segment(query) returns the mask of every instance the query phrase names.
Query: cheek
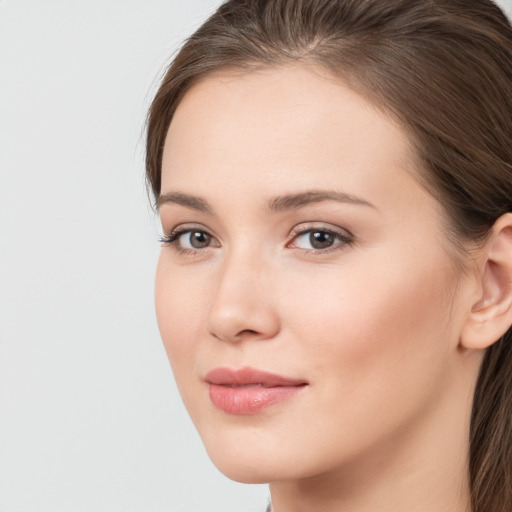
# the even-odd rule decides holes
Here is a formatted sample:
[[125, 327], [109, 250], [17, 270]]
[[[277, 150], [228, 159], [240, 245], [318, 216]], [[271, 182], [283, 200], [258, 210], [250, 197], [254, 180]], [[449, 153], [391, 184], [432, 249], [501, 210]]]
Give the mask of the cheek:
[[200, 338], [201, 329], [204, 324], [202, 320], [204, 314], [202, 301], [206, 295], [200, 287], [200, 283], [187, 276], [170, 263], [163, 247], [157, 267], [155, 286], [155, 301], [157, 321], [161, 336], [180, 391], [186, 391], [181, 384], [183, 377], [192, 375], [191, 371], [194, 367], [194, 360]]
[[[284, 323], [297, 326], [297, 332], [314, 330], [319, 334], [326, 334], [337, 339], [337, 345], [344, 340], [356, 350], [370, 350], [379, 339], [379, 345], [392, 344], [404, 335], [414, 333], [415, 340], [429, 333], [434, 339], [449, 323], [450, 296], [446, 271], [440, 266], [434, 264], [427, 268], [403, 268], [398, 271], [389, 267], [383, 272], [361, 264], [359, 269], [354, 267], [312, 272], [302, 272], [298, 279], [300, 287], [284, 282], [282, 295], [289, 321]], [[359, 342], [354, 347], [354, 336]]]
[[[285, 325], [291, 325], [301, 353], [318, 384], [328, 409], [344, 404], [344, 416], [349, 410], [352, 418], [359, 417], [364, 425], [364, 418], [383, 411], [382, 416], [392, 421], [399, 420], [397, 404], [401, 404], [403, 414], [421, 406], [441, 388], [447, 373], [449, 354], [457, 340], [447, 329], [450, 304], [447, 282], [447, 272], [434, 262], [433, 263], [394, 268], [390, 265], [372, 270], [372, 266], [360, 265], [361, 270], [353, 269], [336, 272], [319, 272], [307, 279], [302, 278], [301, 294], [290, 293], [287, 301]], [[390, 410], [397, 411], [398, 415], [394, 418], [384, 413]]]

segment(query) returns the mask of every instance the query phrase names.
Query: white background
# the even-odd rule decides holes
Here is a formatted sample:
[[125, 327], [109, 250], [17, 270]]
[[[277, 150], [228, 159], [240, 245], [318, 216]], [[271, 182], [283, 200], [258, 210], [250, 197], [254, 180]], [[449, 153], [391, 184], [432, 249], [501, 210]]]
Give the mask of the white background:
[[[143, 125], [145, 113], [163, 67], [176, 47], [219, 2], [215, 0], [52, 0], [0, 0], [0, 512], [257, 512], [265, 509], [266, 487], [235, 484], [219, 474], [208, 459], [179, 399], [158, 333], [153, 310], [153, 276], [158, 247], [158, 228], [145, 194], [143, 175]], [[511, 0], [500, 2], [510, 9]]]

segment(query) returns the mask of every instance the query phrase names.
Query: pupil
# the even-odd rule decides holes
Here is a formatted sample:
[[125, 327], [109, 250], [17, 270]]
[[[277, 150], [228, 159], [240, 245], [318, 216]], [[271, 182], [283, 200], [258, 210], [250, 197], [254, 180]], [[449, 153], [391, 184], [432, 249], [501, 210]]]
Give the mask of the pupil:
[[193, 247], [197, 249], [206, 247], [209, 245], [211, 237], [207, 234], [203, 232], [194, 232], [191, 236], [190, 242], [192, 246]]
[[324, 232], [312, 232], [310, 235], [310, 242], [312, 247], [316, 249], [322, 249], [327, 248], [332, 246], [334, 241], [334, 237], [330, 233]]

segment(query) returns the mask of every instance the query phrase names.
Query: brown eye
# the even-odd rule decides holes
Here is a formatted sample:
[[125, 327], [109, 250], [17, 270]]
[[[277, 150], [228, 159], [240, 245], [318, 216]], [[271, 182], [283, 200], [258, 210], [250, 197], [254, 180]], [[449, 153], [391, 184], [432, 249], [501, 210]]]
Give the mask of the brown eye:
[[336, 236], [331, 233], [323, 231], [312, 231], [309, 235], [309, 242], [312, 248], [318, 250], [329, 248], [335, 244], [336, 240]]
[[198, 249], [202, 249], [207, 247], [211, 245], [212, 236], [205, 232], [192, 230], [182, 234], [179, 238], [179, 245], [183, 248]]
[[192, 228], [184, 228], [182, 229], [177, 229], [169, 235], [161, 237], [160, 240], [164, 245], [173, 246], [178, 252], [183, 251], [197, 251], [211, 247], [220, 247], [220, 245], [216, 238], [208, 232], [204, 230]]
[[353, 244], [353, 237], [341, 231], [335, 231], [330, 229], [318, 228], [313, 228], [311, 229], [305, 229], [297, 233], [289, 246], [293, 248], [298, 248], [313, 252], [329, 252], [329, 250], [342, 249], [348, 245]]

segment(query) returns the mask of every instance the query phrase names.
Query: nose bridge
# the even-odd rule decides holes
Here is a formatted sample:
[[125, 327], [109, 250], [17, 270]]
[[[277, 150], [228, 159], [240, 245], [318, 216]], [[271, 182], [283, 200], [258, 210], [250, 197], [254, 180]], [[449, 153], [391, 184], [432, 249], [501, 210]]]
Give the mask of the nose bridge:
[[272, 292], [268, 289], [271, 281], [271, 266], [264, 258], [262, 254], [250, 249], [250, 244], [234, 248], [227, 253], [220, 266], [216, 287], [212, 295], [207, 322], [207, 330], [217, 338], [228, 341], [238, 341], [247, 337], [268, 338], [275, 335], [279, 324], [276, 311], [272, 302]]

